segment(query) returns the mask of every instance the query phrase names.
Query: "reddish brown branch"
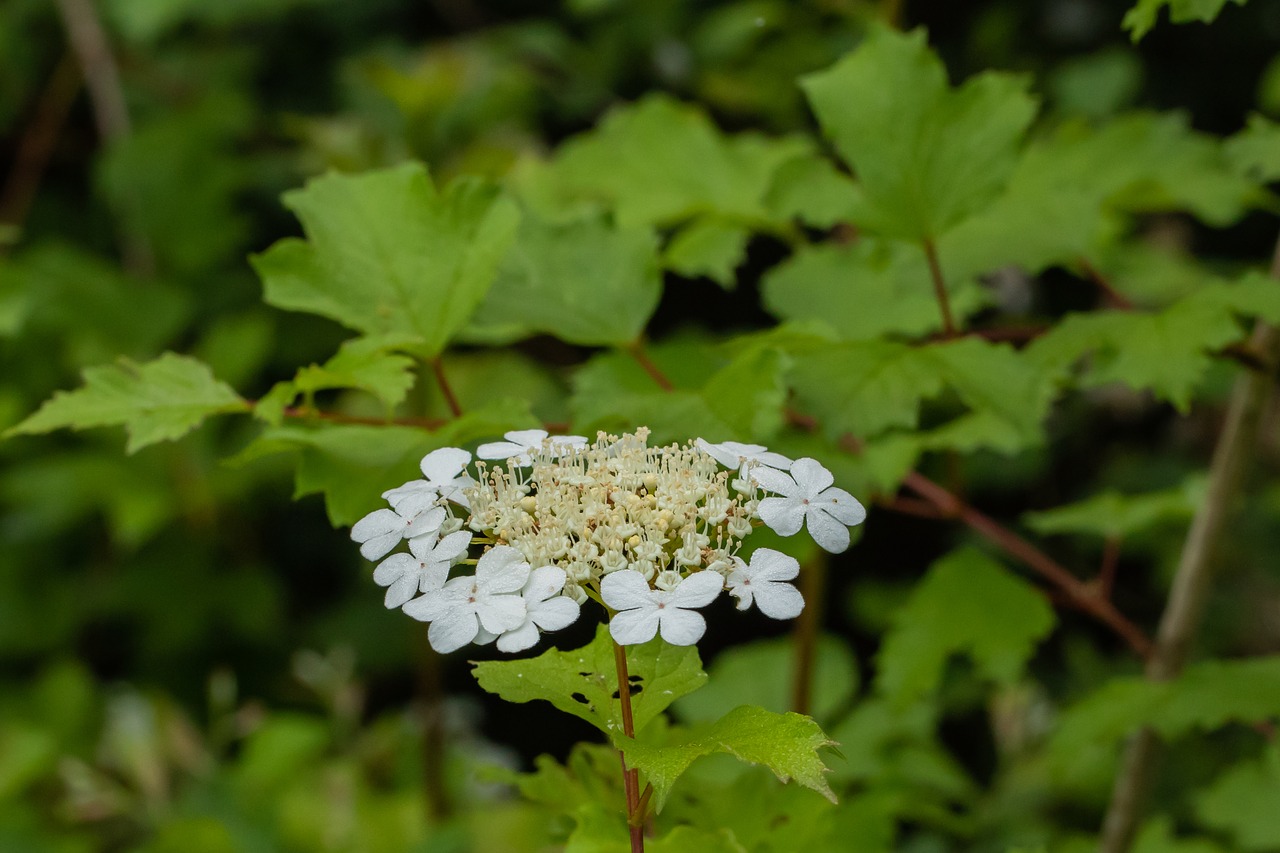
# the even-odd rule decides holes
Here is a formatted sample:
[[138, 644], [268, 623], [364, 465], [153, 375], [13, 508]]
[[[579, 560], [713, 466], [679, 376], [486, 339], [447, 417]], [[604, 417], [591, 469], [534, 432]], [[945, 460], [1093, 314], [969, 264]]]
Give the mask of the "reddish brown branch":
[[442, 365], [441, 357], [437, 357], [431, 360], [431, 365], [434, 377], [445, 399], [447, 405], [454, 418], [462, 417], [463, 411], [448, 381]]
[[0, 221], [19, 228], [26, 219], [64, 123], [81, 85], [81, 77], [74, 53], [68, 51], [58, 63], [38, 99], [34, 113], [17, 144], [12, 168], [0, 197]]
[[644, 347], [642, 342], [638, 341], [626, 347], [626, 351], [637, 363], [654, 381], [662, 390], [669, 392], [675, 390], [675, 386], [662, 370], [651, 360]]
[[944, 337], [949, 338], [955, 337], [957, 333], [957, 328], [953, 318], [945, 282], [938, 257], [936, 247], [932, 240], [925, 240], [922, 245], [929, 268], [934, 291], [942, 317]]
[[903, 481], [905, 486], [935, 506], [945, 515], [956, 518], [1012, 556], [1017, 558], [1055, 587], [1078, 609], [1092, 616], [1113, 630], [1144, 660], [1151, 655], [1152, 643], [1145, 633], [1119, 612], [1111, 602], [1095, 593], [1088, 584], [1075, 577], [1068, 570], [1020, 536], [962, 501], [950, 492], [917, 472], [911, 472]]
[[[632, 853], [644, 853], [644, 815], [640, 809], [640, 801], [638, 771], [633, 768], [628, 768], [623, 753], [619, 750], [619, 759], [621, 763], [627, 807], [628, 826]], [[623, 730], [624, 735], [630, 739], [634, 739], [634, 725], [631, 700], [629, 675], [624, 645], [613, 643]]]
[[1121, 539], [1117, 536], [1110, 536], [1105, 539], [1100, 568], [1096, 581], [1098, 594], [1105, 598], [1110, 598], [1112, 594], [1121, 551]]
[[1086, 258], [1080, 257], [1077, 262], [1086, 276], [1100, 291], [1105, 302], [1111, 307], [1123, 310], [1131, 310], [1135, 307], [1132, 301], [1116, 290], [1107, 277]]

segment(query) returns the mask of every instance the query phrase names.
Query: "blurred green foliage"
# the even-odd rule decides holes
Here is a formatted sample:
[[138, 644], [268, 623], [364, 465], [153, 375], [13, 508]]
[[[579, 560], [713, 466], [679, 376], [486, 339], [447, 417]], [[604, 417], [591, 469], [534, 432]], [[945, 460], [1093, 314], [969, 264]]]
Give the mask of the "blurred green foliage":
[[[1276, 850], [1279, 607], [1275, 418], [1265, 424], [1188, 670], [1167, 684], [1142, 680], [1139, 659], [1105, 628], [1051, 597], [1023, 564], [960, 525], [913, 517], [898, 488], [919, 467], [1089, 579], [1111, 558], [1116, 605], [1149, 632], [1160, 616], [1233, 376], [1246, 368], [1249, 319], [1280, 322], [1280, 289], [1262, 273], [1278, 226], [1280, 75], [1273, 4], [1186, 0], [929, 3], [573, 0], [560, 4], [118, 1], [95, 3], [132, 122], [127, 135], [98, 138], [95, 95], [82, 92], [59, 4], [10, 0], [0, 7], [0, 430], [0, 616], [0, 851], [303, 851], [626, 850], [617, 752], [536, 701], [509, 709], [478, 692], [462, 660], [429, 660], [418, 625], [383, 608], [343, 531], [432, 449], [546, 423], [618, 431], [647, 423], [658, 441], [727, 437], [821, 459], [874, 510], [861, 540], [829, 570], [809, 709], [840, 751], [771, 767], [840, 802], [714, 752], [755, 759], [750, 703], [781, 716], [791, 708], [798, 651], [775, 627], [710, 611], [708, 688], [691, 662], [630, 755], [668, 794], [649, 850], [1093, 850], [1127, 733], [1150, 724], [1169, 744], [1134, 851]], [[485, 660], [476, 669], [483, 687], [512, 695], [509, 663]], [[955, 327], [981, 334], [945, 341], [931, 266], [935, 261]], [[436, 357], [465, 415], [454, 419], [430, 368]], [[671, 391], [634, 357], [639, 344]]]

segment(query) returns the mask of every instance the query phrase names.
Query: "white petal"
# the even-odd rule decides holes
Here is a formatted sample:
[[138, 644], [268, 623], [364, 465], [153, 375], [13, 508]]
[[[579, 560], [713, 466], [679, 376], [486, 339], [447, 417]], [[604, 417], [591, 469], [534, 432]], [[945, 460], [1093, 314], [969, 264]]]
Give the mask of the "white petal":
[[834, 478], [831, 472], [814, 459], [809, 457], [804, 457], [791, 464], [790, 472], [795, 481], [802, 491], [809, 496], [815, 496], [823, 490], [832, 485]]
[[522, 592], [527, 602], [540, 602], [553, 597], [560, 593], [567, 579], [567, 573], [562, 569], [555, 566], [543, 566], [532, 571]]
[[791, 536], [798, 532], [803, 525], [805, 516], [804, 505], [798, 500], [794, 498], [775, 498], [771, 497], [762, 499], [759, 504], [757, 512], [762, 521], [774, 531], [783, 536]]
[[474, 584], [474, 579], [469, 577], [460, 577], [449, 581], [439, 590], [422, 595], [404, 604], [402, 609], [406, 614], [419, 621], [433, 621], [454, 610], [466, 610], [470, 612], [475, 608], [467, 606]]
[[524, 599], [517, 595], [487, 595], [476, 602], [476, 613], [482, 626], [487, 630], [496, 633], [502, 633], [519, 627], [526, 620], [527, 610]]
[[392, 531], [403, 529], [405, 520], [393, 511], [388, 509], [379, 509], [367, 515], [358, 521], [353, 526], [350, 534], [353, 541], [364, 542]]
[[730, 595], [737, 599], [737, 610], [747, 610], [754, 601], [754, 585], [745, 571], [740, 569], [731, 572], [726, 581]]
[[673, 645], [686, 646], [695, 644], [705, 633], [706, 625], [705, 619], [697, 612], [678, 608], [666, 608], [660, 617], [660, 628], [662, 639]]
[[403, 502], [408, 499], [425, 492], [433, 495], [437, 491], [436, 487], [424, 480], [419, 479], [406, 482], [400, 486], [382, 493], [382, 497], [394, 508], [398, 510]]
[[482, 556], [477, 565], [476, 575], [478, 589], [487, 594], [497, 594], [517, 592], [524, 588], [530, 574], [530, 567], [520, 552], [511, 546], [496, 546]]
[[477, 449], [476, 454], [477, 458], [489, 460], [505, 460], [515, 457], [519, 457], [527, 452], [527, 447], [505, 441], [481, 444]]
[[362, 543], [359, 550], [362, 556], [371, 561], [379, 560], [395, 548], [402, 539], [401, 531], [394, 531], [370, 539]]
[[472, 641], [474, 645], [486, 645], [495, 641], [500, 635], [485, 630], [483, 626], [480, 626], [475, 637]]
[[788, 582], [769, 582], [755, 585], [755, 602], [760, 611], [770, 618], [781, 620], [792, 619], [799, 615], [804, 606], [804, 599], [799, 590]]
[[671, 592], [670, 605], [680, 608], [700, 608], [709, 604], [724, 590], [724, 577], [716, 571], [701, 571], [687, 577]]
[[524, 624], [515, 629], [502, 634], [497, 640], [497, 648], [501, 651], [508, 653], [516, 653], [532, 647], [537, 643], [540, 635], [538, 629], [531, 620], [526, 620]]
[[477, 636], [479, 625], [476, 615], [471, 611], [463, 609], [454, 609], [432, 622], [428, 632], [428, 639], [432, 647], [439, 653], [448, 653], [454, 651], [471, 642]]
[[758, 548], [752, 555], [750, 563], [751, 576], [753, 580], [791, 580], [798, 576], [800, 568], [798, 561], [793, 557], [773, 549], [765, 548]]
[[504, 433], [504, 437], [513, 443], [517, 444], [523, 449], [535, 449], [540, 448], [543, 440], [548, 437], [548, 432], [541, 429], [530, 429], [526, 430], [511, 431]]
[[435, 450], [428, 454], [421, 460], [420, 467], [424, 476], [435, 484], [439, 484], [451, 480], [459, 474], [471, 460], [471, 455], [468, 451], [457, 448], [446, 447]]
[[604, 603], [613, 609], [619, 611], [653, 606], [651, 589], [641, 573], [633, 570], [621, 570], [605, 575], [600, 582], [600, 591]]
[[[466, 552], [472, 541], [472, 533], [468, 530], [460, 530], [452, 533], [440, 540], [430, 551], [430, 560], [437, 562], [451, 562]], [[409, 543], [412, 550], [413, 541]]]
[[562, 596], [558, 596], [537, 603], [529, 607], [529, 619], [544, 631], [555, 631], [563, 629], [576, 621], [580, 614], [580, 608], [576, 601]]
[[413, 517], [405, 529], [404, 537], [408, 538], [435, 533], [441, 526], [447, 516], [447, 512], [443, 507], [435, 506]]
[[392, 555], [380, 563], [373, 572], [373, 578], [378, 585], [386, 587], [395, 582], [409, 572], [417, 572], [420, 560], [408, 554], [400, 553]]
[[610, 634], [619, 645], [631, 645], [642, 644], [654, 638], [659, 626], [659, 620], [655, 611], [625, 610], [614, 615], [609, 624]]
[[800, 490], [792, 477], [788, 474], [771, 468], [757, 466], [749, 469], [745, 474], [765, 491], [785, 497], [789, 497], [800, 494]]
[[866, 517], [866, 511], [864, 506], [848, 492], [842, 489], [833, 487], [825, 490], [818, 495], [815, 501], [820, 507], [834, 518], [847, 526], [852, 526], [862, 523]]
[[848, 527], [835, 519], [820, 508], [812, 507], [807, 515], [808, 530], [815, 543], [830, 553], [839, 553], [844, 551], [850, 546], [850, 535]]
[[419, 589], [419, 581], [416, 573], [410, 573], [401, 576], [389, 585], [384, 598], [384, 606], [389, 609], [396, 609], [408, 602], [416, 595]]

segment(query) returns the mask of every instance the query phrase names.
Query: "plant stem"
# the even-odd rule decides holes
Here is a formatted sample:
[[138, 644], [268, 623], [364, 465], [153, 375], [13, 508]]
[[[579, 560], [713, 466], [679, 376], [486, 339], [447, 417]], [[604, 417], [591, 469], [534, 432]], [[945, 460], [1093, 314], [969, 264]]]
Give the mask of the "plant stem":
[[29, 124], [18, 141], [14, 156], [12, 169], [0, 195], [0, 222], [17, 227], [24, 223], [62, 128], [82, 81], [74, 53], [68, 52], [60, 59], [37, 101], [35, 111]]
[[805, 605], [796, 621], [793, 631], [794, 643], [794, 662], [792, 686], [791, 711], [802, 714], [809, 714], [812, 702], [812, 689], [818, 633], [822, 622], [827, 570], [827, 560], [820, 554], [804, 566], [800, 576], [800, 586]]
[[[1228, 406], [1227, 415], [1210, 463], [1208, 491], [1190, 525], [1145, 675], [1151, 681], [1164, 681], [1176, 677], [1184, 666], [1209, 595], [1216, 552], [1230, 514], [1231, 505], [1243, 482], [1246, 465], [1253, 451], [1273, 382], [1267, 374], [1247, 372], [1237, 378]], [[1153, 779], [1161, 745], [1151, 728], [1142, 729], [1129, 738], [1102, 828], [1099, 850], [1103, 853], [1123, 853], [1130, 848]], [[1260, 321], [1255, 327], [1250, 346], [1273, 370], [1280, 353], [1280, 334]], [[1278, 240], [1270, 273], [1280, 279], [1280, 244]]]
[[948, 294], [934, 242], [927, 239], [921, 244], [928, 264], [936, 298], [938, 302], [943, 322], [943, 336], [948, 339], [956, 336], [957, 330], [950, 307]]
[[1086, 275], [1098, 288], [1102, 294], [1106, 303], [1112, 307], [1122, 310], [1131, 310], [1135, 307], [1130, 300], [1114, 288], [1110, 281], [1087, 258], [1081, 257], [1076, 260]]
[[454, 418], [462, 417], [463, 411], [448, 381], [444, 371], [441, 358], [438, 356], [430, 361], [434, 377], [445, 399], [447, 405]]
[[1145, 633], [1120, 613], [1110, 601], [1100, 596], [1084, 582], [1078, 579], [1064, 567], [1017, 534], [965, 503], [941, 486], [916, 471], [904, 477], [903, 485], [933, 504], [944, 514], [961, 520], [972, 529], [1027, 565], [1061, 591], [1072, 604], [1105, 624], [1126, 641], [1137, 654], [1145, 659], [1152, 653], [1152, 643]]
[[[106, 143], [117, 142], [131, 134], [131, 123], [117, 64], [111, 52], [106, 34], [92, 0], [55, 0], [72, 48], [80, 64], [100, 138]], [[126, 268], [138, 273], [150, 274], [155, 271], [154, 252], [147, 236], [123, 224], [120, 228], [121, 249]], [[130, 197], [125, 200], [128, 210], [124, 211], [126, 220], [141, 208], [141, 199]]]
[[[623, 753], [619, 749], [619, 759], [622, 767], [624, 787], [627, 804], [627, 815], [632, 853], [644, 853], [644, 816], [641, 810], [637, 770], [628, 768]], [[624, 645], [613, 642], [618, 691], [624, 735], [629, 738], [634, 738], [634, 725], [631, 702], [629, 676]]]
[[662, 390], [669, 392], [674, 390], [674, 385], [666, 375], [649, 357], [641, 340], [637, 341], [627, 346], [626, 350], [643, 370], [647, 373]]

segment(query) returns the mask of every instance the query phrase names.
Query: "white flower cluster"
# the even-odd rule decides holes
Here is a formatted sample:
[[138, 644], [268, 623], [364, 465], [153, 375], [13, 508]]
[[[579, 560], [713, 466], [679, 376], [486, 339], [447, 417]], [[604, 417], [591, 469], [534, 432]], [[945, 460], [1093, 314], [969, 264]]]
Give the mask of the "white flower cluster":
[[[601, 433], [593, 444], [579, 436], [549, 436], [543, 429], [508, 432], [505, 441], [480, 445], [475, 454], [482, 460], [502, 460], [503, 464], [475, 463], [475, 478], [466, 471], [472, 454], [457, 448], [436, 449], [421, 461], [423, 477], [383, 493], [390, 506], [360, 519], [350, 533], [367, 559], [378, 561], [374, 581], [387, 588], [385, 603], [429, 624], [429, 642], [440, 652], [496, 641], [498, 649], [514, 653], [534, 646], [541, 631], [559, 630], [574, 622], [588, 598], [611, 610], [610, 633], [621, 644], [644, 643], [659, 634], [672, 645], [693, 645], [706, 631], [701, 609], [727, 589], [744, 611], [754, 603], [767, 617], [793, 619], [805, 606], [800, 592], [790, 583], [800, 572], [796, 559], [769, 548], [756, 549], [748, 563], [736, 555], [743, 540], [760, 523], [787, 537], [806, 526], [819, 547], [838, 553], [850, 545], [849, 527], [864, 521], [865, 508], [846, 491], [833, 487], [833, 475], [812, 458], [792, 460], [758, 445], [696, 441], [681, 445], [647, 447], [648, 429], [617, 437]], [[466, 563], [475, 565], [474, 574], [449, 575]], [[484, 546], [479, 559], [467, 559], [471, 544]], [[410, 552], [388, 555], [405, 539]]]

